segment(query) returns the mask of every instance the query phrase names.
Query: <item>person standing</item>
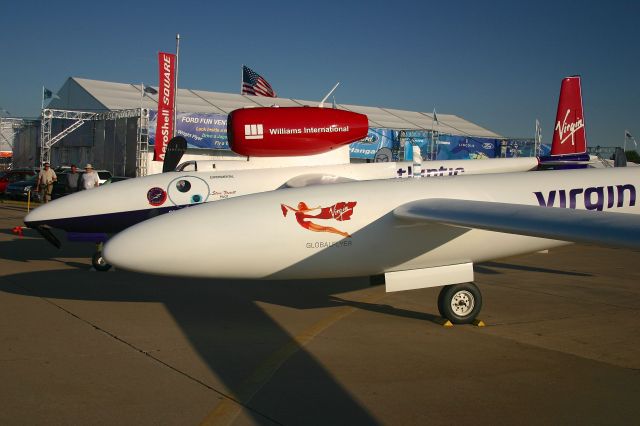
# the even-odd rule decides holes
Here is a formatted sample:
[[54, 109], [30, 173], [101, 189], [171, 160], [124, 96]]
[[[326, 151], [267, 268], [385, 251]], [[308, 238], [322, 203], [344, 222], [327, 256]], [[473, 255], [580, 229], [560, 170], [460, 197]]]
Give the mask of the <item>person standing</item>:
[[91, 164], [87, 164], [85, 167], [85, 172], [82, 176], [82, 189], [91, 189], [95, 187], [99, 186], [99, 177], [97, 173], [93, 168]]
[[79, 188], [80, 180], [80, 175], [77, 170], [77, 166], [72, 163], [70, 171], [67, 175], [67, 180], [65, 185], [65, 189], [67, 194], [77, 192]]
[[39, 172], [37, 180], [36, 189], [37, 193], [41, 191], [41, 200], [44, 204], [50, 201], [54, 182], [57, 181], [57, 176], [55, 172], [50, 168], [50, 164], [46, 161], [43, 166], [43, 169]]

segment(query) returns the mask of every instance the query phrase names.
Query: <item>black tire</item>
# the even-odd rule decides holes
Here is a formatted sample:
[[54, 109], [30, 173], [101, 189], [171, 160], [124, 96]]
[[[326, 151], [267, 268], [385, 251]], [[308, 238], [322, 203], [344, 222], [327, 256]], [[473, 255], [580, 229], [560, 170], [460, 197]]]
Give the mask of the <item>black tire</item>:
[[112, 266], [112, 265], [107, 263], [103, 256], [101, 251], [97, 251], [93, 256], [92, 259], [92, 264], [94, 268], [98, 271], [104, 272], [109, 270]]
[[473, 283], [458, 284], [445, 286], [441, 291], [438, 298], [438, 308], [441, 316], [449, 320], [454, 324], [468, 324], [474, 322], [482, 307], [482, 298], [481, 293], [477, 286]]

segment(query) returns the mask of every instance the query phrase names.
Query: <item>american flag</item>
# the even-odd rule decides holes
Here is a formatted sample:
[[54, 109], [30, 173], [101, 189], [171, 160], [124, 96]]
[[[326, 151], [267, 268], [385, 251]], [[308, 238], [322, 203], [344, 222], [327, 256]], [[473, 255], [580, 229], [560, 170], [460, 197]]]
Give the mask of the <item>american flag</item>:
[[277, 97], [276, 94], [268, 82], [262, 77], [254, 71], [243, 65], [243, 73], [242, 94], [270, 97]]
[[638, 145], [635, 139], [628, 130], [625, 130], [625, 143], [627, 138], [634, 142], [634, 144], [636, 147], [637, 149]]

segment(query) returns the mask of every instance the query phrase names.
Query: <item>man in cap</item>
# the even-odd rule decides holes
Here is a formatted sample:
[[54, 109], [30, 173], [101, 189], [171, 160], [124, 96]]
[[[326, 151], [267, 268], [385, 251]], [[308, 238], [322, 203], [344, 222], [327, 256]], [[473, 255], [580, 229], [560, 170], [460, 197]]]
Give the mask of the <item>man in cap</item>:
[[85, 171], [82, 177], [82, 189], [91, 189], [95, 187], [99, 186], [99, 176], [94, 170], [90, 163], [85, 166]]
[[50, 201], [54, 182], [57, 181], [57, 176], [55, 172], [50, 168], [50, 164], [46, 161], [38, 175], [36, 187], [36, 191], [42, 191], [41, 196], [41, 202], [46, 203]]

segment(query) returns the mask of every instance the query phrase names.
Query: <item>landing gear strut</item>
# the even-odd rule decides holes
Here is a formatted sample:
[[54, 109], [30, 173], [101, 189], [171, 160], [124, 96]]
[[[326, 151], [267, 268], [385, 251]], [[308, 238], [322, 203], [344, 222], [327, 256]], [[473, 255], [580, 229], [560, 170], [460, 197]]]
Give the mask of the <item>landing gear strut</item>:
[[454, 324], [468, 324], [473, 322], [476, 318], [482, 307], [482, 298], [479, 288], [473, 283], [463, 283], [459, 284], [449, 285], [442, 288], [438, 298], [438, 308], [441, 316], [449, 320]]
[[104, 272], [109, 270], [113, 265], [107, 263], [102, 254], [102, 248], [103, 244], [99, 242], [96, 246], [96, 252], [92, 258], [92, 266], [98, 271]]

